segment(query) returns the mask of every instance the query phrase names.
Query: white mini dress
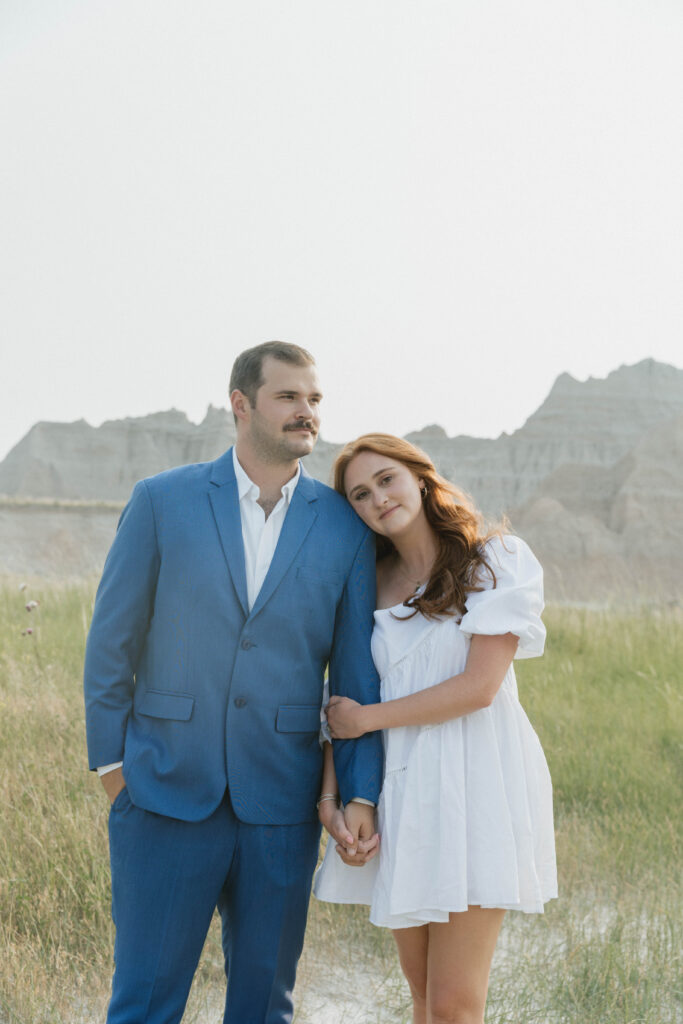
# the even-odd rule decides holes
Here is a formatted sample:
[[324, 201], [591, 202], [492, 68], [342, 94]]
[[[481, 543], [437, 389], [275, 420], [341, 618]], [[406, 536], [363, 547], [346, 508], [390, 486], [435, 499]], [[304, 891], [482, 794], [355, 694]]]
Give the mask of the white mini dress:
[[[380, 855], [361, 868], [344, 865], [331, 841], [315, 878], [314, 894], [325, 902], [369, 904], [371, 923], [395, 929], [448, 920], [449, 913], [465, 911], [469, 905], [542, 913], [544, 903], [557, 895], [551, 780], [541, 744], [519, 701], [514, 670], [511, 665], [496, 696], [489, 707], [437, 725], [399, 727], [384, 731], [385, 775], [378, 807], [378, 826], [381, 837]], [[461, 622], [452, 616], [431, 620], [401, 605], [376, 611], [371, 652], [381, 680], [381, 701], [401, 698], [463, 672], [473, 634], [496, 635], [512, 632], [520, 638], [516, 658], [542, 655], [546, 631], [540, 618], [543, 607], [542, 568], [526, 544], [517, 537], [507, 536], [488, 541], [485, 554], [496, 575], [496, 586], [484, 572], [483, 591], [469, 593]]]

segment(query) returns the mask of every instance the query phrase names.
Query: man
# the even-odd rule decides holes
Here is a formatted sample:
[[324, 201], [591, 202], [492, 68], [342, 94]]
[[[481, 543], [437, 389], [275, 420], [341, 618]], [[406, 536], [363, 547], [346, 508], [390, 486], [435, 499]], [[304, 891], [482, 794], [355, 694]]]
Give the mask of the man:
[[[292, 1020], [292, 994], [319, 840], [316, 808], [322, 767], [318, 736], [324, 671], [329, 662], [330, 689], [365, 703], [379, 701], [378, 682], [369, 651], [375, 586], [372, 536], [341, 497], [306, 474], [298, 460], [312, 450], [318, 433], [321, 394], [314, 361], [303, 348], [271, 341], [241, 354], [232, 369], [230, 398], [237, 428], [236, 446], [211, 463], [180, 467], [138, 483], [123, 513], [98, 591], [85, 661], [86, 718], [90, 767], [98, 770], [112, 804], [109, 821], [113, 915], [116, 927], [115, 968], [108, 1024], [170, 1024], [180, 1021], [213, 911], [221, 911], [228, 988], [224, 1021], [233, 1024], [283, 1024]], [[347, 832], [335, 838], [347, 847], [349, 862], [366, 857], [374, 842], [373, 812], [381, 781], [381, 738], [374, 734], [335, 745], [335, 761]]]

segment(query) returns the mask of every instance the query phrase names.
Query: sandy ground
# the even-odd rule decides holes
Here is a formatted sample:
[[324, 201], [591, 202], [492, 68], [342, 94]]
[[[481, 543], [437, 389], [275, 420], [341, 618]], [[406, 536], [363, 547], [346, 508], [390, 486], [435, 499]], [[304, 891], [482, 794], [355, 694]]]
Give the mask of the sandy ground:
[[[341, 975], [326, 971], [317, 973], [315, 977], [303, 977], [298, 981], [295, 992], [296, 1001], [295, 1024], [342, 1024], [389, 1024], [400, 1024], [409, 1019], [407, 1008], [410, 1002], [407, 984], [394, 973], [388, 978], [379, 977], [375, 971], [356, 968], [350, 980]], [[401, 1013], [400, 1006], [406, 1007], [406, 1011]]]
[[[355, 995], [345, 992], [340, 978], [331, 977], [307, 986], [296, 983], [294, 1024], [403, 1024], [411, 1018], [407, 1010], [403, 1013], [391, 1005], [396, 1006], [396, 982], [386, 985], [370, 974], [353, 978], [359, 994]], [[208, 1000], [200, 1013], [191, 1015], [192, 1024], [220, 1024], [223, 1018], [223, 996]], [[103, 1017], [93, 1017], [92, 1010], [84, 1011], [82, 1007], [75, 1006], [72, 1024], [101, 1024]], [[404, 999], [410, 1000], [406, 989]], [[390, 1006], [386, 1005], [387, 998]]]
[[[329, 963], [314, 963], [310, 953], [301, 961], [296, 982], [294, 1024], [404, 1024], [413, 1019], [409, 1009], [411, 1003], [408, 988], [397, 965], [389, 965], [390, 974], [382, 978], [381, 967], [375, 961], [370, 965], [360, 950], [358, 959], [347, 971], [331, 970]], [[224, 993], [222, 985], [204, 994], [201, 1004], [188, 1009], [186, 1017], [191, 1024], [220, 1024], [223, 1018]], [[97, 1024], [90, 1016], [78, 1017], [78, 1024]]]
[[[395, 977], [391, 979], [378, 979], [377, 974], [367, 971], [355, 972], [352, 981], [355, 992], [346, 991], [346, 978], [327, 972], [319, 974], [315, 979], [298, 980], [296, 986], [294, 1024], [404, 1024], [412, 1018], [408, 1010], [409, 1000], [407, 985]], [[216, 998], [208, 998], [199, 1013], [191, 1014], [192, 1024], [220, 1024], [223, 1018], [223, 996], [216, 993]], [[89, 1016], [78, 1016], [79, 1024], [100, 1024]], [[400, 1006], [406, 1007], [402, 1013]]]

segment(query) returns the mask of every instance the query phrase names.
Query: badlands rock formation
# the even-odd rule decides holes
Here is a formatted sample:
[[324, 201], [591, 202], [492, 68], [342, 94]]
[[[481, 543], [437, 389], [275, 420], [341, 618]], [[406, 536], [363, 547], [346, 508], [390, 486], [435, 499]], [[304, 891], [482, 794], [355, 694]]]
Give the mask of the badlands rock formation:
[[0, 494], [38, 498], [126, 501], [136, 480], [178, 465], [212, 459], [234, 441], [234, 426], [226, 411], [210, 407], [201, 425], [193, 425], [182, 412], [172, 410], [141, 417], [106, 422], [96, 429], [83, 420], [72, 423], [37, 422], [0, 465]]
[[[634, 366], [623, 366], [605, 378], [578, 382], [565, 373], [558, 378], [544, 403], [517, 432], [493, 440], [460, 436], [451, 439], [436, 425], [408, 436], [428, 452], [443, 474], [470, 493], [490, 517], [507, 512], [516, 531], [527, 539], [544, 563], [549, 597], [562, 600], [604, 600], [616, 597], [674, 599], [683, 595], [683, 371], [649, 359]], [[70, 575], [99, 571], [119, 510], [137, 479], [183, 463], [213, 459], [234, 441], [234, 425], [227, 411], [210, 407], [204, 421], [196, 426], [175, 410], [139, 418], [108, 422], [96, 429], [85, 423], [35, 425], [0, 466], [0, 572]], [[336, 447], [321, 440], [306, 465], [310, 473], [327, 482]]]
[[651, 360], [646, 360], [634, 366], [623, 366], [604, 379], [590, 379], [582, 384], [565, 373], [558, 378], [545, 401], [513, 435], [503, 434], [494, 441], [467, 437], [450, 438], [438, 427], [408, 435], [410, 440], [426, 449], [438, 462], [442, 472], [472, 494], [479, 505], [492, 514], [517, 507], [530, 498], [551, 475], [568, 467], [578, 467], [594, 475], [593, 485], [633, 449], [651, 428], [683, 414], [683, 371]]

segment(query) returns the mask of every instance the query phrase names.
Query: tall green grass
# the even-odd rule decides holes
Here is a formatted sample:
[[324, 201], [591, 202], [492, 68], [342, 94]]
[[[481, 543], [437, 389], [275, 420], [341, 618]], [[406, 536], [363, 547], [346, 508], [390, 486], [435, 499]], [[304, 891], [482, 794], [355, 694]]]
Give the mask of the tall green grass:
[[[561, 897], [541, 916], [507, 915], [494, 964], [487, 1016], [488, 1024], [671, 1024], [683, 1020], [681, 879], [683, 771], [681, 669], [683, 662], [683, 622], [678, 609], [646, 610], [639, 614], [556, 608], [546, 613], [549, 635], [546, 657], [518, 665], [520, 697], [543, 743], [554, 780]], [[113, 932], [109, 909], [106, 799], [96, 778], [86, 771], [81, 682], [83, 648], [92, 605], [93, 586], [35, 584], [22, 593], [13, 581], [0, 588], [0, 1024], [86, 1024], [104, 1019], [112, 966]], [[358, 1014], [346, 1021], [408, 1022], [409, 1002], [388, 933], [368, 925], [366, 909], [334, 907], [313, 901], [298, 988], [301, 1024], [314, 1023], [321, 992], [341, 995], [362, 983]], [[205, 950], [185, 1019], [220, 1021], [224, 985], [218, 929], [214, 926]], [[30, 614], [23, 607], [30, 597], [41, 601]]]
[[[683, 922], [681, 894], [681, 855], [683, 851], [683, 618], [679, 609], [644, 609], [640, 614], [557, 608], [546, 613], [549, 637], [545, 658], [521, 663], [518, 672], [521, 698], [544, 745], [554, 782], [561, 900], [549, 906], [545, 918], [529, 922], [508, 914], [506, 944], [516, 954], [502, 956], [494, 972], [487, 1020], [629, 1024], [664, 1024], [683, 1020]], [[507, 985], [514, 989], [518, 1010], [512, 1014]], [[527, 968], [520, 970], [527, 949], [529, 957]]]

